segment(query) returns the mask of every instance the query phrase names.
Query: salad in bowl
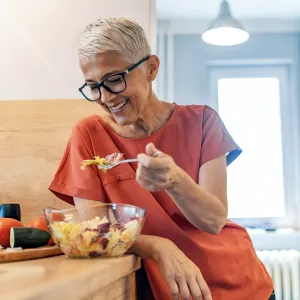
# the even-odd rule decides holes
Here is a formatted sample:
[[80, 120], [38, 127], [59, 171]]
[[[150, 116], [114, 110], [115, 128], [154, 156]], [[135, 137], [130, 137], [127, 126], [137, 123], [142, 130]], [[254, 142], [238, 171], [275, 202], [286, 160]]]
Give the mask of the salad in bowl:
[[[136, 238], [140, 233], [144, 224], [146, 213], [144, 209], [134, 206], [122, 204], [101, 204], [79, 209], [76, 208], [72, 209], [58, 210], [50, 208], [45, 208], [44, 211], [46, 219], [51, 235], [55, 242], [65, 254], [71, 257], [97, 257], [101, 256], [108, 257], [114, 257], [123, 255], [132, 245]], [[62, 217], [57, 220], [57, 213]]]

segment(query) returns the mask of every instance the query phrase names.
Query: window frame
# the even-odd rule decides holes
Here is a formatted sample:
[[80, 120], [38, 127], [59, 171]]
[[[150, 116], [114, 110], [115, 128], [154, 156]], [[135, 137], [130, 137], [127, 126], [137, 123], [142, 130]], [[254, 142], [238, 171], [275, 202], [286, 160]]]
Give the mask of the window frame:
[[214, 62], [209, 65], [210, 93], [209, 105], [218, 112], [218, 80], [225, 78], [257, 78], [274, 77], [279, 78], [280, 90], [281, 131], [282, 135], [282, 154], [285, 206], [286, 216], [282, 218], [232, 218], [232, 220], [248, 228], [263, 228], [269, 230], [286, 227], [293, 228], [300, 228], [300, 214], [299, 203], [296, 202], [299, 197], [299, 188], [296, 183], [299, 182], [299, 142], [298, 138], [299, 134], [298, 109], [296, 99], [293, 95], [293, 90], [292, 86], [291, 73], [292, 64], [285, 60], [284, 63], [273, 63], [255, 60], [255, 63], [250, 61], [234, 62], [230, 61]]

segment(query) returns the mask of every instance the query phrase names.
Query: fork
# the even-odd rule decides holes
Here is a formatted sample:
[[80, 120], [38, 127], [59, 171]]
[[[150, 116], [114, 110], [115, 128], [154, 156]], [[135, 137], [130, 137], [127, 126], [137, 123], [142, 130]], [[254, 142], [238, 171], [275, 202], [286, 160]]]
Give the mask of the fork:
[[[116, 162], [118, 163], [113, 164], [109, 164], [101, 165], [103, 166], [98, 165], [98, 169], [110, 170], [111, 169], [121, 164], [126, 163], [138, 162], [138, 159], [136, 158], [132, 159], [127, 159]], [[157, 151], [152, 154], [152, 157], [157, 157], [160, 153], [161, 155], [161, 151]]]
[[97, 165], [98, 169], [110, 170], [111, 169], [121, 164], [126, 163], [138, 162], [138, 159], [127, 159], [120, 161], [114, 164], [107, 164], [100, 166], [101, 165]]

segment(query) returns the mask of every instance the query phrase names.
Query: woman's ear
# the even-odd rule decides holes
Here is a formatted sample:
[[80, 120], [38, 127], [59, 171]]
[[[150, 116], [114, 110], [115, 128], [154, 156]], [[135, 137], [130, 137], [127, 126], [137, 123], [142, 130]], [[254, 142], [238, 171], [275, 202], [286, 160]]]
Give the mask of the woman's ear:
[[151, 55], [148, 60], [148, 77], [150, 82], [154, 81], [157, 76], [159, 68], [160, 62], [159, 58], [155, 55]]

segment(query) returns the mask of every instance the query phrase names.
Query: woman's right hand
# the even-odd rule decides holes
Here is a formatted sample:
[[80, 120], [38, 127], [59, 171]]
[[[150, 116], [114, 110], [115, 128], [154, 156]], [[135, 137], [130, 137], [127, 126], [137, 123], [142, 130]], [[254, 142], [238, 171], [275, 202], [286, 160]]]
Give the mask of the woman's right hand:
[[128, 251], [127, 253], [135, 254], [143, 259], [150, 258], [156, 260], [162, 275], [169, 287], [173, 300], [179, 300], [181, 295], [183, 300], [190, 300], [190, 296], [194, 300], [212, 300], [211, 294], [207, 285], [198, 267], [189, 259], [186, 256], [172, 241], [161, 237], [149, 235], [139, 235], [133, 245]]
[[198, 267], [189, 259], [186, 256], [174, 243], [167, 239], [163, 239], [158, 243], [156, 243], [157, 252], [154, 257], [157, 261], [158, 265], [163, 276], [171, 291], [172, 299], [180, 299], [180, 294], [183, 300], [189, 300], [191, 295], [193, 300], [210, 300], [212, 299], [210, 291]]

